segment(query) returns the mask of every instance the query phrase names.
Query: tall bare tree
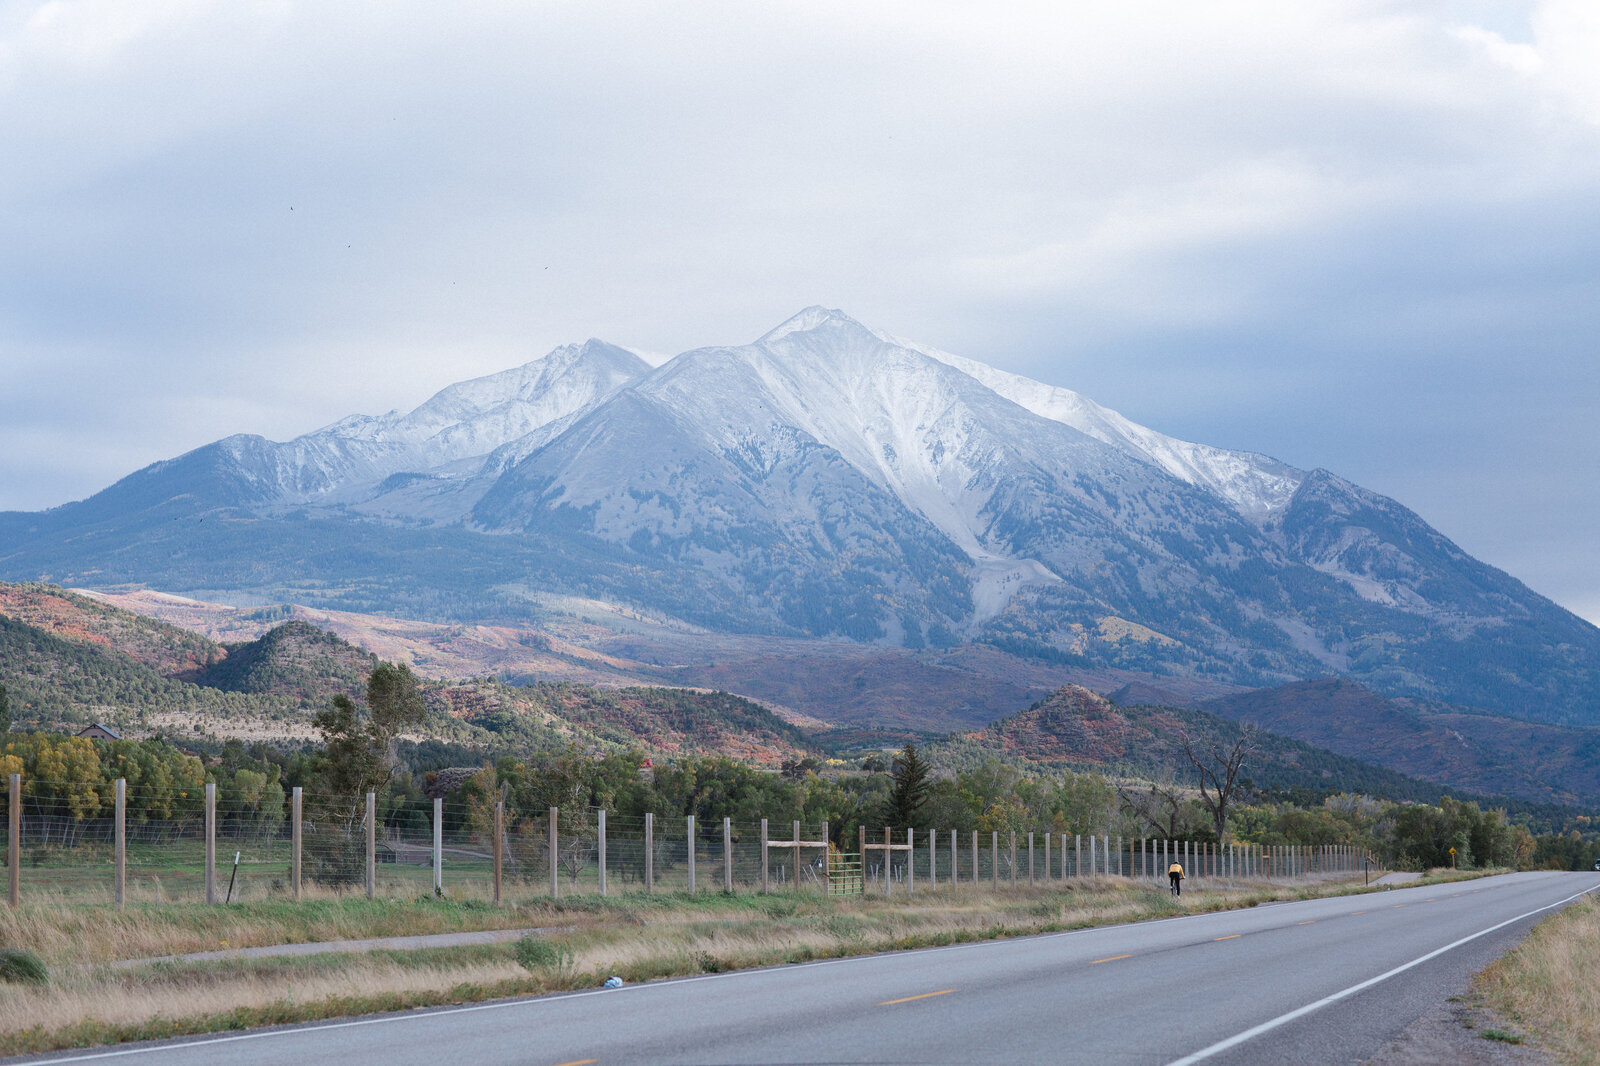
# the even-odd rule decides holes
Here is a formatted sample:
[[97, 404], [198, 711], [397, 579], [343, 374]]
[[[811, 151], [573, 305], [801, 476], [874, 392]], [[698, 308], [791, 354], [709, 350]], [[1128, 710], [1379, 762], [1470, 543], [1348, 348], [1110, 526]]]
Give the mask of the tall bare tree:
[[1189, 819], [1184, 809], [1186, 803], [1182, 788], [1177, 783], [1175, 770], [1170, 766], [1165, 766], [1152, 781], [1119, 786], [1116, 792], [1121, 805], [1158, 838], [1175, 839], [1187, 832]]
[[1200, 780], [1200, 797], [1211, 816], [1219, 844], [1225, 841], [1228, 810], [1238, 791], [1238, 777], [1241, 767], [1257, 750], [1254, 731], [1246, 726], [1236, 742], [1230, 748], [1215, 740], [1202, 750], [1197, 750], [1200, 746], [1191, 736], [1184, 734], [1183, 745], [1185, 755], [1198, 772]]

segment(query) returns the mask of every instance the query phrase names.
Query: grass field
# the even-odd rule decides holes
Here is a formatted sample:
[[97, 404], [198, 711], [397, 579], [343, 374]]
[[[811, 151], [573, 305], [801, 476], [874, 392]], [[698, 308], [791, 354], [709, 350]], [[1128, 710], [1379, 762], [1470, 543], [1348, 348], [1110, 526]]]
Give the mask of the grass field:
[[[1303, 884], [1209, 884], [1174, 900], [1162, 886], [1107, 876], [1045, 888], [1001, 891], [941, 888], [911, 897], [842, 899], [794, 890], [771, 894], [672, 893], [532, 899], [500, 908], [472, 899], [374, 899], [329, 894], [297, 903], [276, 898], [214, 908], [198, 904], [135, 904], [120, 912], [108, 906], [36, 898], [15, 911], [0, 907], [0, 944], [30, 946], [51, 969], [48, 985], [0, 984], [0, 1053], [16, 1053], [593, 986], [614, 974], [630, 981], [1052, 931], [1253, 905], [1261, 902], [1360, 891], [1359, 883], [1326, 880]], [[546, 965], [521, 965], [515, 944], [295, 957], [160, 962], [113, 968], [111, 961], [271, 944], [521, 927], [560, 929], [542, 941]]]
[[1533, 1036], [1535, 1043], [1566, 1064], [1600, 1064], [1600, 1010], [1595, 1001], [1600, 985], [1600, 901], [1591, 896], [1570, 906], [1540, 923], [1520, 945], [1484, 970], [1476, 979], [1476, 988], [1487, 1004]]

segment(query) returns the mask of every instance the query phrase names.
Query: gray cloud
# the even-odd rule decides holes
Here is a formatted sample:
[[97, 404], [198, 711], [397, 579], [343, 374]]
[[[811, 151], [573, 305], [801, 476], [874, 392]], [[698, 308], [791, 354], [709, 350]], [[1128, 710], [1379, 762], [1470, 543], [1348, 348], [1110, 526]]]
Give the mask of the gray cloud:
[[351, 412], [412, 405], [445, 383], [515, 363], [590, 334], [663, 352], [752, 338], [805, 303], [836, 305], [889, 330], [1082, 391], [1164, 431], [1329, 468], [1398, 497], [1469, 548], [1566, 604], [1600, 618], [1600, 579], [1592, 565], [1598, 386], [1592, 365], [1600, 226], [1600, 27], [1584, 3], [1162, 3], [1084, 11], [1080, 5], [846, 4], [384, 4], [77, 2], [9, 4], [0, 15], [0, 507], [43, 507], [85, 495], [141, 464], [240, 430], [288, 438]]

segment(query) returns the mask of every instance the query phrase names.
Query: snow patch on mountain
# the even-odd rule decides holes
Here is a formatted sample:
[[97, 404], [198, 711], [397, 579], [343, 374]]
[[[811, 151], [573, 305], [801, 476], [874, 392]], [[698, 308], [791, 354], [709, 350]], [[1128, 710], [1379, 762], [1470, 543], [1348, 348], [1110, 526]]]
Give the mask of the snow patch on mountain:
[[1062, 579], [1038, 560], [1008, 558], [985, 554], [976, 559], [972, 574], [973, 586], [972, 590], [973, 612], [971, 624], [977, 626], [997, 616], [1023, 588], [1035, 584], [1059, 584]]
[[1210, 489], [1227, 500], [1241, 515], [1258, 521], [1287, 506], [1305, 473], [1264, 455], [1227, 450], [1177, 439], [1147, 428], [1075, 392], [1004, 371], [964, 357], [880, 334], [886, 341], [911, 348], [959, 370], [1036, 415], [1062, 423], [1147, 462], [1188, 483]]

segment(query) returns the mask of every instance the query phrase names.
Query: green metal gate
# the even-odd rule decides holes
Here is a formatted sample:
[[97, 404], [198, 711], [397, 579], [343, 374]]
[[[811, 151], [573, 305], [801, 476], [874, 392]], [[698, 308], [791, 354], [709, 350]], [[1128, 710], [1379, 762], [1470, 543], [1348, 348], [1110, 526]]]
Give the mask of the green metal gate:
[[846, 857], [835, 854], [829, 858], [827, 892], [829, 896], [862, 896], [864, 888], [862, 863], [859, 857]]

